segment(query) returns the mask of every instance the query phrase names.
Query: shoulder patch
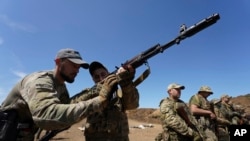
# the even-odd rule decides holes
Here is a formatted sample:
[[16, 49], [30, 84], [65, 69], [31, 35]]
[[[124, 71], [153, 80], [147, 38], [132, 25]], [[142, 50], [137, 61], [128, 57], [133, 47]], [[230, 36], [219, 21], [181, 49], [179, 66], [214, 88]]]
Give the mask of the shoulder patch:
[[35, 85], [36, 89], [44, 89], [53, 90], [53, 87], [49, 84], [37, 84]]

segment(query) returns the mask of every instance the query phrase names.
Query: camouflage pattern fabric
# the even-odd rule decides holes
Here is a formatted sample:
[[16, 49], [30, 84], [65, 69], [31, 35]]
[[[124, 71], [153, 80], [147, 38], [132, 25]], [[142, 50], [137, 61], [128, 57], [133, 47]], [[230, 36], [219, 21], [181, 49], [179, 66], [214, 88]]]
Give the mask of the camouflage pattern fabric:
[[222, 114], [224, 117], [226, 119], [232, 122], [232, 124], [237, 125], [239, 125], [239, 122], [241, 117], [240, 113], [236, 112], [232, 105], [228, 104], [224, 102], [221, 102], [221, 110]]
[[[55, 78], [53, 74], [53, 70], [50, 71], [45, 71], [33, 73], [27, 76], [20, 81], [12, 90], [9, 94], [6, 99], [3, 103], [1, 108], [4, 110], [12, 109], [16, 109], [18, 113], [19, 117], [19, 122], [31, 124], [30, 131], [27, 133], [20, 132], [19, 140], [26, 141], [32, 141], [36, 132], [39, 127], [46, 130], [53, 130], [65, 128], [81, 120], [91, 114], [98, 111], [103, 110], [104, 106], [98, 97], [87, 101], [78, 100], [75, 97], [73, 101], [78, 103], [71, 102], [71, 100], [65, 84], [60, 84]], [[81, 94], [83, 95], [87, 91], [82, 91], [84, 92], [77, 95], [80, 97]]]
[[230, 120], [226, 119], [224, 115], [223, 114], [224, 110], [223, 112], [223, 109], [221, 109], [221, 101], [219, 101], [211, 104], [215, 105], [214, 106], [214, 110], [217, 117], [217, 133], [218, 131], [217, 136], [219, 141], [229, 141], [230, 139], [229, 130], [228, 128], [231, 124]]
[[[163, 99], [160, 103], [160, 106], [161, 118], [163, 130], [164, 130], [162, 134], [158, 134], [158, 136], [154, 139], [157, 140], [163, 139], [165, 141], [192, 141], [194, 129], [192, 129], [189, 127], [188, 126], [184, 119], [177, 113], [177, 108], [181, 106], [184, 107], [185, 111], [189, 111], [189, 109], [186, 104], [182, 101], [181, 100], [175, 101], [169, 98], [165, 98], [167, 99]], [[191, 114], [190, 112], [187, 112], [187, 115], [191, 122], [191, 123], [197, 127], [198, 127], [197, 122]]]
[[[118, 89], [113, 93], [113, 97], [111, 98], [109, 103], [108, 105], [103, 111], [94, 113], [94, 114], [88, 116], [87, 119], [85, 127], [85, 133], [84, 131], [85, 139], [87, 141], [129, 141], [129, 136], [128, 138], [129, 130], [128, 119], [126, 114], [125, 111], [137, 108], [139, 105], [139, 94], [132, 81], [130, 83], [120, 89]], [[96, 85], [100, 87], [101, 84]]]
[[[215, 127], [216, 125], [215, 121], [211, 120], [210, 117], [202, 116], [197, 116], [196, 114], [195, 118], [197, 119], [198, 123], [202, 125], [203, 129], [204, 133], [205, 132], [207, 139], [205, 140], [210, 141], [218, 141], [218, 139], [216, 135], [216, 131]], [[192, 96], [189, 101], [189, 105], [191, 105], [193, 104], [202, 109], [207, 110], [212, 110], [211, 106], [209, 101], [200, 95], [198, 94], [196, 94]]]

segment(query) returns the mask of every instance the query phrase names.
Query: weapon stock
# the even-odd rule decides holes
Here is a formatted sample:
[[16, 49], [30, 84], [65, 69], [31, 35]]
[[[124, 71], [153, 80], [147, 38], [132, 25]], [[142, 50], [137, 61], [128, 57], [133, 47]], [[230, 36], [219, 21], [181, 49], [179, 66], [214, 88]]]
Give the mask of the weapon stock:
[[[184, 23], [181, 27], [180, 34], [175, 38], [169, 42], [163, 45], [157, 44], [154, 46], [141, 53], [129, 60], [128, 60], [123, 64], [121, 65], [125, 68], [128, 68], [125, 66], [130, 65], [134, 68], [137, 68], [144, 64], [146, 64], [148, 59], [154, 56], [159, 53], [163, 53], [163, 51], [172, 46], [175, 44], [178, 44], [183, 40], [188, 37], [190, 37], [201, 31], [206, 28], [212, 25], [217, 22], [220, 18], [220, 15], [217, 13], [214, 14], [208, 17], [193, 25], [188, 28], [187, 28]], [[113, 73], [117, 71], [115, 69], [115, 71]]]

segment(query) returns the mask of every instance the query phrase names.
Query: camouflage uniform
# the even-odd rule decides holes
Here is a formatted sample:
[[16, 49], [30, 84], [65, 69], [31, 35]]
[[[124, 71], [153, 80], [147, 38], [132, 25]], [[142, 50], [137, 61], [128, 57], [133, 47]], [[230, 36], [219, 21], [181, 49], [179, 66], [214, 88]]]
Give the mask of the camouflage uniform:
[[226, 119], [223, 114], [223, 109], [221, 109], [221, 101], [219, 100], [217, 101], [215, 101], [210, 104], [213, 104], [214, 111], [217, 117], [216, 122], [217, 120], [217, 136], [219, 141], [229, 141], [230, 139], [229, 130], [228, 128], [230, 124], [231, 126], [231, 124], [230, 120]]
[[[129, 135], [128, 137], [129, 131], [128, 119], [127, 117], [126, 110], [136, 109], [139, 105], [139, 94], [136, 88], [136, 84], [133, 82], [134, 74], [127, 71], [122, 75], [122, 74], [117, 75], [118, 80], [124, 80], [119, 82], [120, 88], [116, 87], [110, 96], [109, 101], [107, 106], [103, 111], [94, 113], [94, 114], [88, 116], [86, 121], [84, 134], [86, 141], [129, 141]], [[107, 68], [103, 66], [100, 62], [94, 61], [89, 65], [89, 71], [93, 80], [97, 86], [102, 86], [102, 80], [109, 74]], [[95, 73], [97, 69], [101, 69], [101, 71], [97, 71], [97, 73]]]
[[[215, 128], [216, 124], [215, 121], [210, 119], [210, 117], [203, 116], [199, 116], [195, 115], [196, 120], [197, 118], [198, 123], [202, 125], [203, 129], [203, 130], [205, 133], [207, 137], [206, 141], [216, 141], [218, 140], [216, 135], [215, 132], [216, 134]], [[191, 105], [193, 104], [202, 109], [207, 110], [212, 110], [210, 103], [207, 99], [202, 96], [198, 94], [196, 94], [192, 96], [189, 101], [189, 105]]]
[[224, 111], [223, 112], [223, 113], [225, 117], [226, 118], [230, 121], [231, 121], [233, 125], [238, 125], [242, 124], [240, 122], [242, 118], [242, 114], [241, 116], [240, 112], [236, 111], [236, 110], [233, 106], [233, 105], [228, 103], [222, 102], [221, 101], [221, 106], [222, 110], [226, 110]]
[[[88, 116], [87, 119], [84, 132], [85, 138], [86, 141], [129, 141], [129, 136], [128, 138], [129, 130], [128, 119], [125, 111], [128, 110], [137, 108], [139, 105], [139, 94], [137, 90], [131, 80], [131, 83], [121, 89], [117, 89], [113, 94], [113, 96], [110, 100], [109, 104], [108, 105], [103, 111], [94, 113], [94, 114]], [[102, 84], [97, 84], [100, 85]]]
[[[26, 76], [13, 88], [6, 99], [1, 106], [2, 110], [16, 109], [18, 113], [18, 122], [23, 123], [29, 123], [29, 130], [23, 130], [19, 132], [18, 140], [27, 141], [34, 141], [34, 135], [39, 127], [46, 130], [52, 130], [66, 128], [79, 121], [86, 117], [86, 116], [98, 111], [103, 110], [104, 106], [98, 97], [87, 101], [81, 101], [81, 95], [86, 96], [84, 93], [89, 92], [89, 95], [98, 95], [91, 92], [94, 92], [94, 90], [83, 91], [82, 93], [72, 99], [71, 100], [65, 84], [61, 84], [55, 79], [53, 70], [47, 71], [36, 72]], [[69, 104], [74, 102], [78, 102], [74, 104]]]
[[[175, 101], [169, 98], [168, 98], [161, 100], [160, 105], [161, 118], [163, 129], [164, 130], [162, 134], [160, 134], [156, 137], [156, 140], [160, 140], [163, 139], [165, 141], [192, 141], [193, 139], [193, 132], [198, 130], [201, 131], [200, 134], [203, 137], [205, 137], [205, 135], [201, 130], [201, 129], [196, 120], [192, 115], [189, 110], [188, 106], [182, 101], [181, 100]], [[178, 114], [177, 109], [181, 107], [183, 107], [186, 115], [192, 124], [196, 126], [194, 127], [190, 128], [183, 118]], [[160, 136], [162, 135], [162, 138]]]
[[243, 125], [250, 125], [249, 122], [250, 124], [250, 120], [248, 119], [250, 119], [246, 112], [245, 113], [245, 108], [241, 105], [236, 104], [232, 104], [232, 106], [235, 111], [241, 115], [239, 116], [234, 116], [238, 118], [238, 124]]

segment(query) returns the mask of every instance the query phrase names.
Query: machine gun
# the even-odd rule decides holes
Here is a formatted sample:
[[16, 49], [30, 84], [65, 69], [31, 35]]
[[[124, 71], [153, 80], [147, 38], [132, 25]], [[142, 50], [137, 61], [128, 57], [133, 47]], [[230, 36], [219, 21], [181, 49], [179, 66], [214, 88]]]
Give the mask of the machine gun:
[[[214, 24], [220, 19], [220, 15], [217, 13], [214, 14], [189, 27], [187, 28], [185, 24], [182, 25], [178, 36], [169, 42], [163, 45], [157, 44], [156, 45], [137, 55], [131, 59], [122, 64], [122, 68], [123, 67], [126, 69], [128, 65], [130, 65], [134, 68], [137, 68], [144, 64], [147, 64], [147, 60], [156, 55], [159, 53], [163, 53], [163, 51], [172, 46], [176, 44], [178, 44], [183, 40], [188, 37], [190, 37], [208, 27]], [[56, 131], [52, 131], [45, 135], [40, 141], [46, 141], [53, 137], [58, 133], [59, 133], [58, 130], [54, 130]], [[135, 82], [136, 86], [139, 82], [141, 80], [137, 79], [138, 81]], [[114, 73], [118, 70], [115, 70], [115, 71], [111, 73]]]

